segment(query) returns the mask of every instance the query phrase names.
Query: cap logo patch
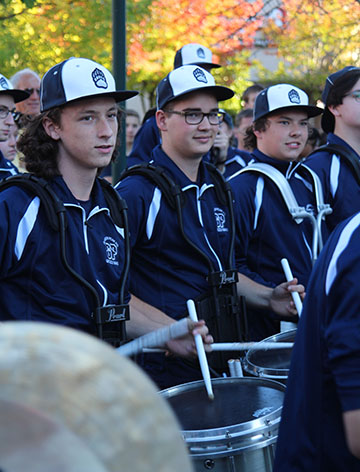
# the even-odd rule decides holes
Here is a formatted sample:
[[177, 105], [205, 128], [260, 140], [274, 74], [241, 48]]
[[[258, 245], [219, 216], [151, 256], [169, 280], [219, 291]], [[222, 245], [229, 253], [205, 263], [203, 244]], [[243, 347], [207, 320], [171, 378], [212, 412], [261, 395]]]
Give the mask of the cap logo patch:
[[203, 49], [204, 48], [198, 48], [197, 51], [197, 56], [202, 59], [205, 59], [205, 53]]
[[1, 88], [6, 90], [10, 88], [9, 87], [8, 83], [5, 78], [1, 77], [3, 78], [0, 78], [0, 86]]
[[295, 89], [293, 89], [289, 91], [288, 96], [291, 103], [300, 104], [301, 102], [299, 94]]
[[100, 69], [96, 68], [95, 68], [91, 75], [92, 75], [92, 78], [96, 87], [106, 89], [108, 88], [108, 86], [105, 75], [104, 74]]
[[207, 83], [208, 83], [207, 79], [204, 73], [200, 68], [196, 68], [193, 72], [193, 74], [196, 80], [200, 82]]

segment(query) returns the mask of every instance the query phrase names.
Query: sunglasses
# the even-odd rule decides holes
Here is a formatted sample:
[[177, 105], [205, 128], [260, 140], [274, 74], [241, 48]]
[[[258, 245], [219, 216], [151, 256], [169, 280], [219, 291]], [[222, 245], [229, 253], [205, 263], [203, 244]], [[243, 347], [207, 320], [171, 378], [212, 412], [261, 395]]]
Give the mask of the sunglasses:
[[33, 88], [27, 88], [23, 90], [28, 93], [29, 93], [30, 97], [35, 91], [39, 97], [40, 95], [40, 89], [36, 88], [37, 89]]

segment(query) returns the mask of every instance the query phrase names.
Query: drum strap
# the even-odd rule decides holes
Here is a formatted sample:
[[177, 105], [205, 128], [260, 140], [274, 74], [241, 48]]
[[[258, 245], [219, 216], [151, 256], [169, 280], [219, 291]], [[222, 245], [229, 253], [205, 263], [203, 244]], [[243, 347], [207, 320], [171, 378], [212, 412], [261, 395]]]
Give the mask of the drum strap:
[[108, 182], [99, 179], [102, 186], [105, 198], [115, 225], [124, 229], [125, 251], [125, 257], [124, 266], [119, 284], [119, 305], [112, 305], [102, 306], [97, 291], [91, 284], [72, 268], [67, 259], [66, 250], [67, 211], [63, 203], [51, 187], [49, 182], [30, 173], [26, 173], [9, 177], [0, 182], [0, 191], [15, 185], [24, 189], [40, 199], [50, 226], [53, 230], [59, 233], [61, 258], [65, 268], [76, 281], [88, 289], [94, 299], [95, 306], [91, 316], [96, 324], [97, 336], [102, 339], [117, 347], [126, 340], [125, 320], [129, 320], [129, 308], [124, 302], [124, 294], [130, 263], [130, 246], [127, 219], [127, 208], [126, 204]]
[[305, 218], [309, 219], [312, 225], [313, 232], [312, 247], [312, 262], [314, 264], [323, 246], [321, 227], [325, 216], [331, 214], [332, 210], [329, 204], [324, 204], [323, 191], [321, 183], [316, 173], [306, 166], [300, 165], [295, 171], [300, 175], [307, 174], [310, 178], [312, 183], [317, 212], [316, 218], [312, 213], [307, 211], [305, 207], [299, 206], [292, 189], [288, 181], [282, 173], [274, 167], [268, 164], [255, 162], [250, 164], [246, 167], [240, 170], [237, 174], [248, 172], [258, 173], [265, 176], [273, 182], [278, 189], [289, 212], [293, 220], [298, 224], [302, 223]]

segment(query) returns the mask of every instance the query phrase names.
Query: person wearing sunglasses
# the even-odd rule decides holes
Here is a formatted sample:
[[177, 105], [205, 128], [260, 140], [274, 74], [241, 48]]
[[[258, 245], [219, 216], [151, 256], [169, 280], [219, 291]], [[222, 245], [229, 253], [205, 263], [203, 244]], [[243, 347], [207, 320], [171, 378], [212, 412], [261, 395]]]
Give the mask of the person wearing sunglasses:
[[[0, 142], [5, 142], [9, 140], [11, 136], [11, 131], [15, 124], [14, 120], [15, 110], [15, 104], [25, 100], [29, 97], [28, 93], [19, 89], [14, 89], [10, 81], [4, 76], [0, 74]], [[17, 168], [10, 160], [6, 159], [0, 150], [0, 180], [12, 175], [18, 174], [19, 172]]]
[[37, 73], [30, 69], [26, 68], [15, 73], [10, 79], [10, 80], [14, 87], [26, 91], [30, 97], [28, 99], [23, 101], [16, 106], [16, 110], [23, 115], [32, 116], [36, 115], [40, 113], [40, 78]]
[[360, 210], [360, 180], [343, 154], [346, 153], [360, 169], [360, 68], [348, 66], [328, 76], [322, 95], [322, 100], [325, 106], [321, 122], [323, 130], [328, 133], [326, 146], [319, 148], [308, 157], [304, 163], [318, 174], [324, 190], [324, 198], [332, 207], [333, 213], [326, 218], [326, 224], [331, 232], [337, 224]]

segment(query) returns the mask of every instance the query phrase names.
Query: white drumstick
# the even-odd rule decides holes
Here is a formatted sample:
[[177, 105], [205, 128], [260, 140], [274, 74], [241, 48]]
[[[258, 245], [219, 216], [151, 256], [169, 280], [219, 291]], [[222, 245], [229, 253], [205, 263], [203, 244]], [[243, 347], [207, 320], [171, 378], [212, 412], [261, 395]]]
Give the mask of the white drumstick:
[[[285, 257], [281, 261], [282, 267], [287, 281], [290, 282], [294, 278], [291, 271], [288, 261]], [[301, 316], [302, 308], [302, 304], [300, 296], [298, 292], [291, 292], [291, 295], [293, 299], [295, 306], [297, 310], [299, 318]]]
[[[214, 396], [211, 381], [210, 373], [207, 359], [203, 342], [202, 338], [200, 334], [195, 334], [195, 342], [199, 360], [201, 370], [208, 396], [210, 400], [214, 400]], [[199, 321], [198, 320], [195, 304], [193, 300], [189, 299], [187, 302], [187, 306], [189, 314], [190, 319], [195, 322]]]
[[[261, 342], [257, 341], [255, 342], [244, 342], [222, 343], [215, 343], [211, 344], [212, 351], [246, 351], [252, 349], [259, 350], [282, 349], [289, 349], [293, 348], [294, 342], [281, 342], [267, 341], [269, 342], [261, 341]], [[149, 348], [143, 348], [142, 352], [147, 353], [165, 352], [165, 349]]]

